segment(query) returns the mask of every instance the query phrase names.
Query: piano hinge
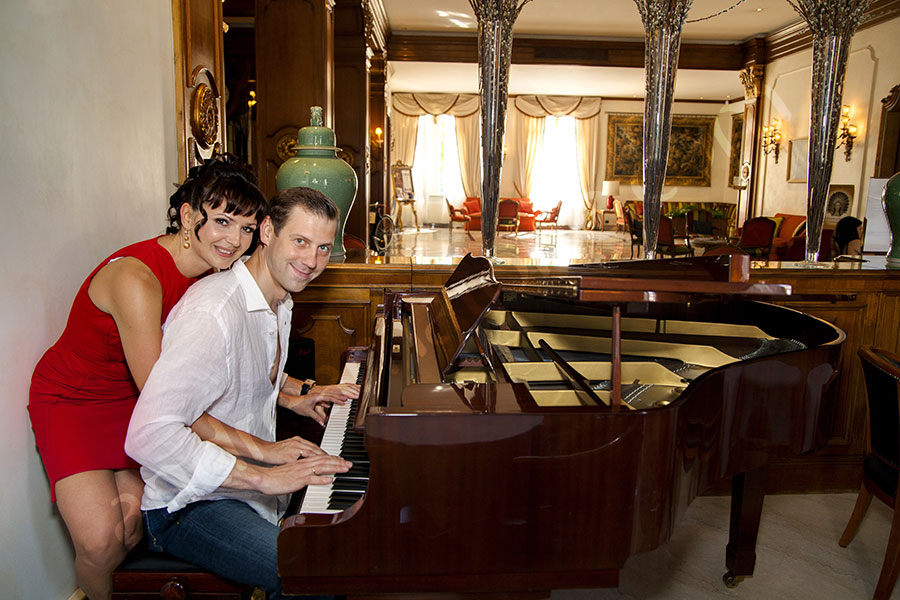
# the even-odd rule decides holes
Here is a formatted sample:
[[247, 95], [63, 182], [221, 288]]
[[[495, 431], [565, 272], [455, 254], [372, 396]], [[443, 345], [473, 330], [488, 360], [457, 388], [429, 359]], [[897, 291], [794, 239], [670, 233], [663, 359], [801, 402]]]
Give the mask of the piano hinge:
[[517, 292], [537, 296], [563, 298], [577, 298], [580, 289], [581, 277], [549, 277], [547, 278], [533, 278], [506, 280], [502, 280], [503, 290]]

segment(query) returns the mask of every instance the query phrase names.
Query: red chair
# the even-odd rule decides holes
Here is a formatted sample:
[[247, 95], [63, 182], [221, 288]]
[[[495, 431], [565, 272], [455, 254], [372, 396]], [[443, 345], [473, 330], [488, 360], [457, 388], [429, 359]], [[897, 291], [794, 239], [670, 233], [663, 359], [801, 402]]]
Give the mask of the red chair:
[[464, 229], [466, 225], [470, 220], [470, 217], [464, 207], [459, 209], [452, 206], [449, 201], [445, 199], [449, 211], [450, 221], [450, 228], [452, 229], [454, 223], [458, 222], [463, 224]]
[[474, 197], [467, 197], [463, 204], [463, 208], [469, 217], [469, 221], [465, 222], [465, 229], [468, 231], [472, 230], [479, 231], [481, 230], [481, 205], [480, 198]]
[[540, 231], [545, 226], [551, 226], [554, 231], [557, 229], [557, 224], [559, 215], [561, 208], [561, 201], [559, 201], [556, 206], [547, 213], [538, 213], [538, 216], [535, 220], [536, 228]]
[[500, 199], [498, 207], [498, 215], [497, 230], [514, 231], [517, 235], [519, 224], [519, 204], [516, 200], [508, 199]]
[[746, 221], [743, 226], [740, 239], [737, 245], [748, 253], [752, 257], [764, 259], [768, 259], [771, 249], [773, 239], [776, 227], [776, 222], [766, 217], [756, 217]]

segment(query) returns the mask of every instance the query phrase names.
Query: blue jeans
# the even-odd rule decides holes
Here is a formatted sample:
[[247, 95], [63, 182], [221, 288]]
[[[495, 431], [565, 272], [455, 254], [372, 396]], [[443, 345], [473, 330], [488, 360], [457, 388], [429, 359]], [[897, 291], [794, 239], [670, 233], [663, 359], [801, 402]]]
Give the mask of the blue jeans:
[[282, 600], [281, 583], [277, 571], [277, 539], [279, 528], [261, 517], [246, 503], [236, 500], [197, 501], [170, 515], [165, 508], [142, 512], [149, 549], [154, 551], [165, 552], [233, 581], [258, 587], [266, 593], [269, 600]]

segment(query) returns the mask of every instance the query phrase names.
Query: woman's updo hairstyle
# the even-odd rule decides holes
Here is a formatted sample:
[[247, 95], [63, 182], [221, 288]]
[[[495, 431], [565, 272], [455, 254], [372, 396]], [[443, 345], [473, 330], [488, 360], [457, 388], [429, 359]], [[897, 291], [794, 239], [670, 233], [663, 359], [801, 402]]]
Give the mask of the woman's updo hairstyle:
[[207, 221], [208, 217], [203, 205], [208, 203], [211, 208], [218, 208], [225, 202], [225, 212], [245, 216], [254, 216], [258, 225], [266, 215], [267, 202], [257, 183], [256, 177], [247, 169], [237, 164], [234, 156], [227, 154], [219, 154], [199, 165], [191, 168], [186, 178], [169, 200], [168, 218], [169, 222], [166, 232], [170, 234], [177, 233], [182, 227], [180, 209], [186, 202], [194, 211], [199, 211], [202, 217], [194, 229], [195, 235]]

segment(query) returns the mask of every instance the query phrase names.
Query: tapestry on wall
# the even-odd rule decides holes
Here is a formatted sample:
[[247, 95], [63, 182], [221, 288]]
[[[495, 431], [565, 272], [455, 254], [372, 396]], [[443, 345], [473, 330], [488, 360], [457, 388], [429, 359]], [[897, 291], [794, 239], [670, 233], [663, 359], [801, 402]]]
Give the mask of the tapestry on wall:
[[[665, 185], [680, 186], [710, 186], [710, 179], [715, 116], [695, 115], [674, 115], [670, 140]], [[624, 184], [642, 184], [642, 160], [643, 115], [638, 113], [610, 113], [608, 119], [606, 179], [619, 181]]]

